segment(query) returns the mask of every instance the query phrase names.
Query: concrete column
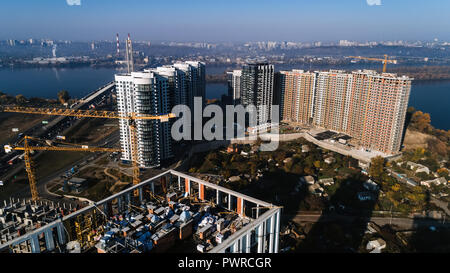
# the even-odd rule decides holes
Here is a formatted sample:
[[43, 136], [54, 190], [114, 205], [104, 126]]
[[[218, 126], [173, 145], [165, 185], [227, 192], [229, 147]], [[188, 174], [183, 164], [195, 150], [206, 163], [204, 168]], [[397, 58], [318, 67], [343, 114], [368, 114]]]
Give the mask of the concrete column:
[[265, 253], [266, 249], [266, 245], [267, 231], [268, 227], [267, 225], [267, 221], [268, 220], [264, 221], [263, 230], [263, 253]]
[[231, 201], [231, 194], [229, 194], [228, 197], [228, 210], [232, 211], [230, 210], [232, 210]]
[[129, 210], [132, 208], [130, 207], [131, 201], [131, 194], [129, 193], [127, 193], [126, 197], [126, 201], [127, 209]]
[[118, 196], [120, 197], [117, 197], [118, 211], [121, 212], [122, 212], [122, 202], [123, 204], [122, 200], [122, 196]]
[[259, 218], [259, 213], [260, 209], [258, 208], [260, 207], [258, 203], [257, 205], [256, 214], [256, 219]]
[[191, 186], [190, 182], [188, 178], [185, 178], [185, 193], [189, 193], [187, 194], [190, 195]]
[[249, 253], [250, 253], [251, 249], [251, 231], [247, 233], [246, 236], [246, 249], [245, 249], [246, 251], [244, 252]]
[[269, 238], [269, 253], [273, 253], [274, 241], [274, 234], [275, 222], [276, 214], [269, 218], [270, 220]]
[[109, 210], [108, 203], [104, 203], [103, 206], [103, 210], [106, 215], [109, 216]]
[[236, 240], [233, 246], [233, 253], [239, 253], [239, 247], [241, 240], [242, 239], [237, 239], [239, 240]]
[[152, 193], [155, 193], [154, 184], [153, 180], [151, 183], [151, 189]]
[[237, 211], [240, 216], [244, 216], [245, 215], [244, 204], [244, 199], [239, 197], [237, 199]]
[[55, 244], [53, 238], [53, 233], [51, 228], [47, 228], [44, 233], [44, 234], [46, 245], [47, 250], [50, 251], [54, 250], [55, 246]]
[[220, 199], [221, 195], [219, 190], [217, 188], [216, 193], [216, 204], [220, 206], [221, 204], [221, 200]]
[[205, 187], [204, 185], [199, 183], [198, 185], [199, 191], [199, 199], [203, 201], [205, 198]]
[[280, 210], [277, 210], [279, 211], [275, 214], [276, 218], [275, 225], [275, 230], [274, 249], [274, 253], [278, 253], [279, 249], [279, 238], [280, 220]]
[[36, 234], [32, 234], [29, 236], [30, 240], [32, 253], [40, 253], [40, 248], [39, 244], [38, 235]]
[[182, 177], [178, 176], [178, 188], [181, 192], [181, 178]]
[[57, 230], [58, 238], [60, 244], [65, 244], [66, 242], [66, 238], [65, 234], [66, 235], [63, 223], [59, 223], [57, 226]]
[[263, 253], [263, 247], [264, 229], [264, 223], [261, 223], [258, 227], [257, 236], [258, 244], [257, 249], [258, 253]]
[[141, 204], [143, 201], [143, 188], [141, 187], [138, 189], [139, 193], [139, 200]]

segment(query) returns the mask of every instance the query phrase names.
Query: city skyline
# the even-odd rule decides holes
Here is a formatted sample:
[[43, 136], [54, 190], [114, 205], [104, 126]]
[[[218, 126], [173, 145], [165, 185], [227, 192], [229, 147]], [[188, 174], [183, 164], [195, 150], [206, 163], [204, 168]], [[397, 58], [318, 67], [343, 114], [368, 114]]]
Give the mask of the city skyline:
[[[246, 1], [242, 3], [235, 1], [219, 2], [202, 0], [186, 2], [181, 1], [142, 3], [119, 1], [108, 1], [108, 4], [96, 1], [32, 1], [25, 0], [0, 4], [1, 9], [0, 24], [8, 27], [0, 29], [0, 39], [26, 39], [32, 37], [48, 37], [59, 40], [112, 40], [115, 33], [125, 33], [132, 32], [135, 40], [165, 41], [163, 40], [216, 42], [227, 41], [257, 41], [262, 40], [291, 41], [370, 40], [431, 40], [436, 38], [440, 40], [450, 39], [450, 34], [447, 29], [450, 24], [450, 20], [445, 12], [450, 7], [450, 3], [433, 1], [372, 1], [364, 0], [342, 1], [322, 1], [318, 3], [311, 3], [304, 1], [285, 1], [276, 5], [271, 1]], [[18, 10], [22, 13], [12, 15], [8, 10]], [[125, 18], [126, 13], [131, 15]]]

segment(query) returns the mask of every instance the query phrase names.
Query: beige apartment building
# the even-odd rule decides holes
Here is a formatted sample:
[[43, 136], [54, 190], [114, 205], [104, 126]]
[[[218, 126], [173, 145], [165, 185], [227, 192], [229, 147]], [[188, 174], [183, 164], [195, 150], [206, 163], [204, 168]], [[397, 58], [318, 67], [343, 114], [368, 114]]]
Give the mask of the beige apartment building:
[[371, 70], [360, 70], [349, 73], [342, 70], [307, 72], [300, 70], [280, 71], [281, 112], [282, 120], [314, 125], [323, 128], [348, 134], [358, 141], [363, 148], [380, 151], [389, 154], [396, 154], [400, 149], [405, 119], [411, 87], [412, 78], [389, 73], [380, 74]]

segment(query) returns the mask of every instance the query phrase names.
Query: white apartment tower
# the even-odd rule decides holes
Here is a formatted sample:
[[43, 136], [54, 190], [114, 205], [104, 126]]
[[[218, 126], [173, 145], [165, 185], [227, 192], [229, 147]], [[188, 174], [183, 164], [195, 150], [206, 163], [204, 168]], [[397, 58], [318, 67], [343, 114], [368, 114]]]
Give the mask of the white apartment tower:
[[[190, 61], [183, 63], [179, 63], [169, 66], [164, 66], [150, 69], [139, 72], [133, 72], [125, 74], [116, 74], [115, 77], [118, 110], [120, 114], [126, 116], [132, 113], [150, 115], [162, 115], [170, 113], [172, 109], [175, 105], [188, 105], [193, 109], [193, 100], [194, 96], [199, 96], [205, 98], [205, 64], [201, 62]], [[136, 120], [139, 163], [141, 167], [159, 167], [162, 161], [173, 156], [172, 145], [173, 147], [173, 140], [171, 136], [171, 126], [174, 120], [169, 120], [169, 122], [161, 122], [158, 120]], [[120, 134], [122, 149], [122, 160], [128, 161], [132, 161], [132, 140], [129, 125], [127, 120], [120, 120]]]
[[231, 81], [232, 95], [233, 101], [235, 105], [240, 103], [241, 95], [241, 82], [242, 70], [234, 70], [231, 72], [227, 72], [230, 73]]
[[196, 61], [187, 61], [183, 63], [176, 63], [172, 66], [177, 69], [183, 73], [186, 81], [186, 95], [187, 101], [186, 105], [190, 107], [192, 114], [193, 112], [193, 107], [194, 97], [202, 97], [203, 105], [205, 104], [206, 81], [205, 76], [205, 63]]
[[[127, 116], [131, 113], [150, 115], [160, 115], [169, 113], [169, 81], [164, 77], [150, 71], [145, 71], [141, 72], [132, 72], [129, 74], [119, 74], [115, 75], [115, 79], [118, 110], [121, 115]], [[162, 123], [158, 120], [136, 120], [138, 151], [138, 162], [141, 167], [156, 167], [160, 166], [162, 160], [172, 156], [172, 149], [169, 123]], [[131, 133], [129, 127], [128, 120], [120, 119], [120, 140], [122, 148], [122, 160], [131, 161], [132, 157]]]

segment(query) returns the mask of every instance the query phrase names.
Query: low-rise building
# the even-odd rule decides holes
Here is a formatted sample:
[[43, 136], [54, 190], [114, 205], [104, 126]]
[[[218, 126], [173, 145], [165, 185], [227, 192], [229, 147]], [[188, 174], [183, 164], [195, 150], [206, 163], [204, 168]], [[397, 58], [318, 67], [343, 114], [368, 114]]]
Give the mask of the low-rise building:
[[302, 151], [302, 153], [304, 153], [310, 152], [310, 147], [309, 146], [305, 144], [306, 145], [302, 145], [301, 147]]
[[73, 177], [67, 181], [67, 184], [70, 190], [76, 193], [80, 193], [84, 191], [87, 187], [88, 186], [88, 182], [86, 179], [82, 178]]
[[421, 164], [416, 163], [409, 161], [407, 163], [407, 167], [416, 172], [414, 173], [426, 172], [424, 173], [430, 174], [430, 172], [429, 168]]
[[376, 197], [375, 197], [373, 193], [369, 192], [365, 191], [367, 192], [358, 192], [357, 196], [360, 201], [374, 201]]
[[312, 185], [316, 182], [315, 181], [314, 177], [310, 176], [303, 176], [301, 177], [300, 178], [300, 182], [304, 183], [302, 184], [307, 184]]
[[429, 187], [433, 184], [438, 186], [439, 185], [448, 185], [448, 181], [443, 177], [441, 177], [431, 180], [423, 181], [419, 183], [424, 186]]
[[373, 191], [377, 191], [379, 188], [378, 184], [373, 181], [370, 179], [368, 180], [363, 183], [363, 187], [367, 189], [368, 190]]
[[322, 196], [322, 195], [324, 191], [324, 190], [320, 185], [319, 183], [311, 185], [308, 188], [309, 192], [314, 195], [321, 196]]
[[328, 164], [331, 164], [335, 162], [336, 161], [334, 157], [328, 157], [324, 159], [324, 162]]
[[330, 186], [334, 184], [334, 179], [332, 178], [321, 178], [323, 179], [319, 179], [319, 183], [324, 186]]
[[387, 244], [386, 243], [383, 239], [379, 238], [378, 239], [370, 241], [368, 243], [366, 247], [366, 249], [370, 251], [370, 253], [381, 253], [381, 250], [385, 248], [386, 248]]

